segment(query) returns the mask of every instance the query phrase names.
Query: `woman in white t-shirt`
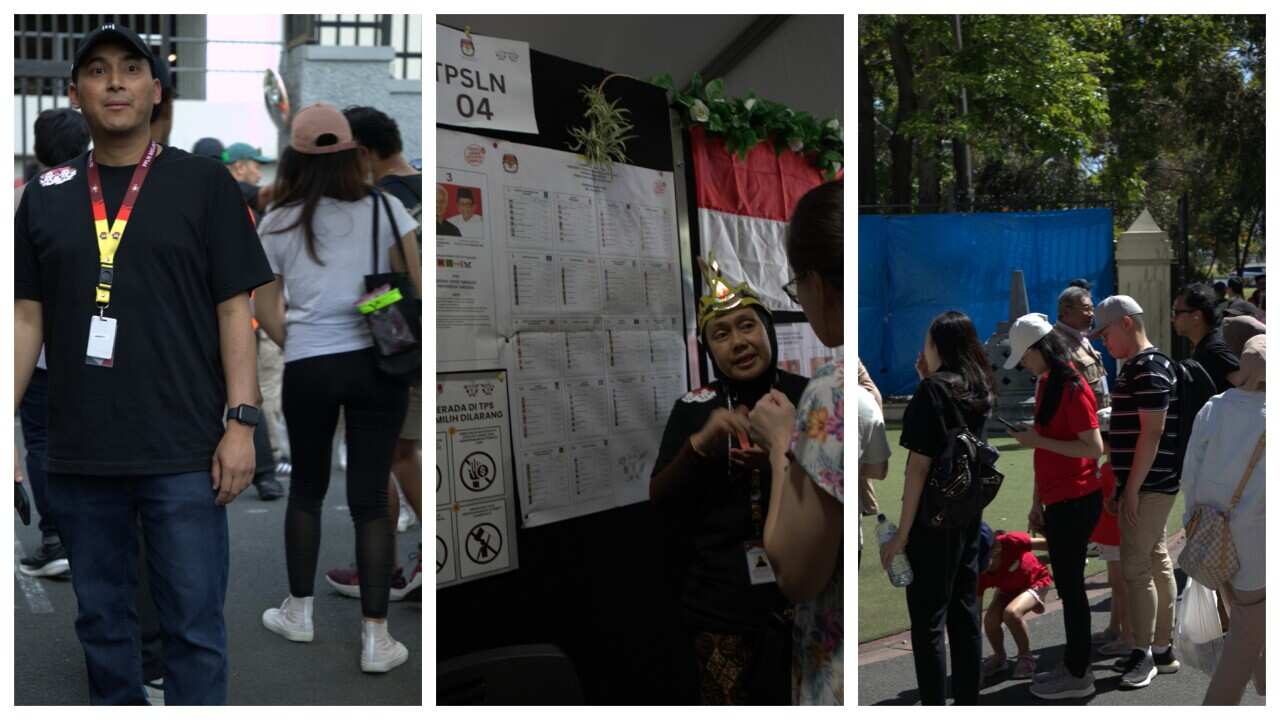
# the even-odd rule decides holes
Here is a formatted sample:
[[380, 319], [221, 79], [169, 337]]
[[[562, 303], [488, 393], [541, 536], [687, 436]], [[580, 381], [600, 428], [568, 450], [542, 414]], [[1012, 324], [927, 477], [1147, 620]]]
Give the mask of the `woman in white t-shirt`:
[[[340, 409], [345, 413], [348, 453], [347, 500], [354, 523], [363, 620], [361, 666], [365, 672], [385, 672], [407, 661], [408, 650], [388, 634], [386, 621], [393, 557], [393, 527], [388, 517], [387, 483], [393, 452], [408, 405], [408, 386], [388, 378], [377, 370], [373, 336], [355, 306], [363, 292], [366, 273], [407, 270], [420, 294], [421, 285], [415, 222], [395, 197], [376, 203], [347, 120], [335, 107], [319, 104], [301, 110], [292, 124], [290, 145], [281, 156], [273, 204], [258, 226], [276, 281], [257, 290], [256, 316], [272, 340], [284, 348], [283, 407], [294, 461], [285, 526], [286, 553], [290, 593], [280, 607], [265, 610], [262, 623], [270, 630], [298, 643], [313, 640], [312, 604], [320, 538], [322, 503], [329, 484], [333, 439]], [[374, 212], [379, 213], [378, 238], [372, 238]], [[393, 227], [406, 234], [398, 244]]]

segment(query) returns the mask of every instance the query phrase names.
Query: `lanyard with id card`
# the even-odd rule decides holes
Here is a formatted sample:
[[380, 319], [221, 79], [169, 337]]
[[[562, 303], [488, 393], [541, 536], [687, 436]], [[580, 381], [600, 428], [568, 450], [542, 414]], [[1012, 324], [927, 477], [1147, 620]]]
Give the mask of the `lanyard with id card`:
[[159, 150], [159, 145], [152, 140], [134, 172], [125, 195], [114, 220], [108, 224], [99, 171], [93, 153], [89, 153], [87, 160], [87, 177], [100, 263], [97, 283], [95, 289], [95, 301], [98, 311], [96, 315], [91, 316], [86, 353], [86, 364], [101, 367], [112, 367], [114, 362], [114, 347], [117, 331], [117, 318], [106, 317], [115, 273], [115, 258], [136, 199]]
[[[749, 496], [752, 533], [751, 538], [743, 543], [750, 585], [761, 585], [777, 582], [763, 545], [763, 537], [764, 515], [762, 485], [759, 469], [750, 468]], [[750, 449], [752, 445], [749, 438], [739, 433], [736, 439], [741, 449]], [[730, 433], [730, 450], [734, 447], [734, 434]], [[733, 403], [731, 397], [728, 401], [730, 411], [733, 412]], [[729, 471], [732, 473], [732, 463]]]

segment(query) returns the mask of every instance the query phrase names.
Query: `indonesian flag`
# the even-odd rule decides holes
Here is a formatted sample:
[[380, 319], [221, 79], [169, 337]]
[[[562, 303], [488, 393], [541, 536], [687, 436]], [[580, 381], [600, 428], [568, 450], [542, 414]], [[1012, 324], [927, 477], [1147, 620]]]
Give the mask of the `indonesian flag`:
[[791, 270], [785, 256], [785, 236], [787, 223], [797, 203], [804, 194], [823, 182], [821, 172], [800, 155], [787, 149], [776, 155], [771, 143], [763, 142], [750, 150], [745, 161], [729, 153], [722, 138], [708, 136], [700, 125], [690, 129], [698, 211], [699, 234], [703, 256], [714, 255], [725, 275], [733, 282], [744, 280], [759, 293], [770, 310], [801, 310], [782, 292], [782, 286], [791, 279]]

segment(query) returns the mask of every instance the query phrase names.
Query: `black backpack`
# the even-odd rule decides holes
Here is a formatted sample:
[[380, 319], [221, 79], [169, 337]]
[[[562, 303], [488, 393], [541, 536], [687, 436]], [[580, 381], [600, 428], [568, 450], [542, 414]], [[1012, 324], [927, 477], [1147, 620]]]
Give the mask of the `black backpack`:
[[1177, 399], [1177, 412], [1179, 419], [1176, 449], [1175, 471], [1180, 478], [1187, 447], [1191, 435], [1192, 425], [1197, 414], [1210, 398], [1218, 394], [1216, 385], [1206, 369], [1197, 361], [1193, 359], [1174, 361], [1167, 355], [1157, 350], [1154, 354], [1167, 358], [1175, 371]]
[[921, 499], [921, 506], [927, 526], [933, 529], [952, 529], [966, 526], [980, 517], [982, 511], [997, 495], [1005, 476], [994, 467], [999, 457], [999, 451], [973, 434], [965, 422], [963, 415], [954, 399], [944, 392], [947, 407], [941, 419], [946, 436], [946, 443], [941, 453], [933, 459]]

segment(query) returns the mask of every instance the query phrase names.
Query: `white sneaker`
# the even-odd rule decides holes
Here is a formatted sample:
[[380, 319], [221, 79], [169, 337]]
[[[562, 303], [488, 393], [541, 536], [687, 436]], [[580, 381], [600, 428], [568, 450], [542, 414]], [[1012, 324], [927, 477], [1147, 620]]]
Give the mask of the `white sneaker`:
[[417, 524], [418, 520], [416, 515], [406, 501], [401, 500], [397, 526], [397, 533], [405, 533], [409, 528]]
[[148, 701], [151, 706], [164, 706], [164, 692], [163, 677], [154, 681], [144, 682], [143, 690]]
[[409, 656], [409, 652], [405, 646], [390, 636], [383, 622], [378, 630], [371, 629], [370, 625], [379, 625], [366, 622], [362, 632], [361, 670], [365, 673], [384, 673], [406, 662]]
[[311, 642], [314, 638], [314, 628], [312, 614], [312, 598], [296, 598], [288, 596], [279, 608], [272, 608], [264, 611], [262, 618], [263, 624], [267, 629], [295, 642]]

